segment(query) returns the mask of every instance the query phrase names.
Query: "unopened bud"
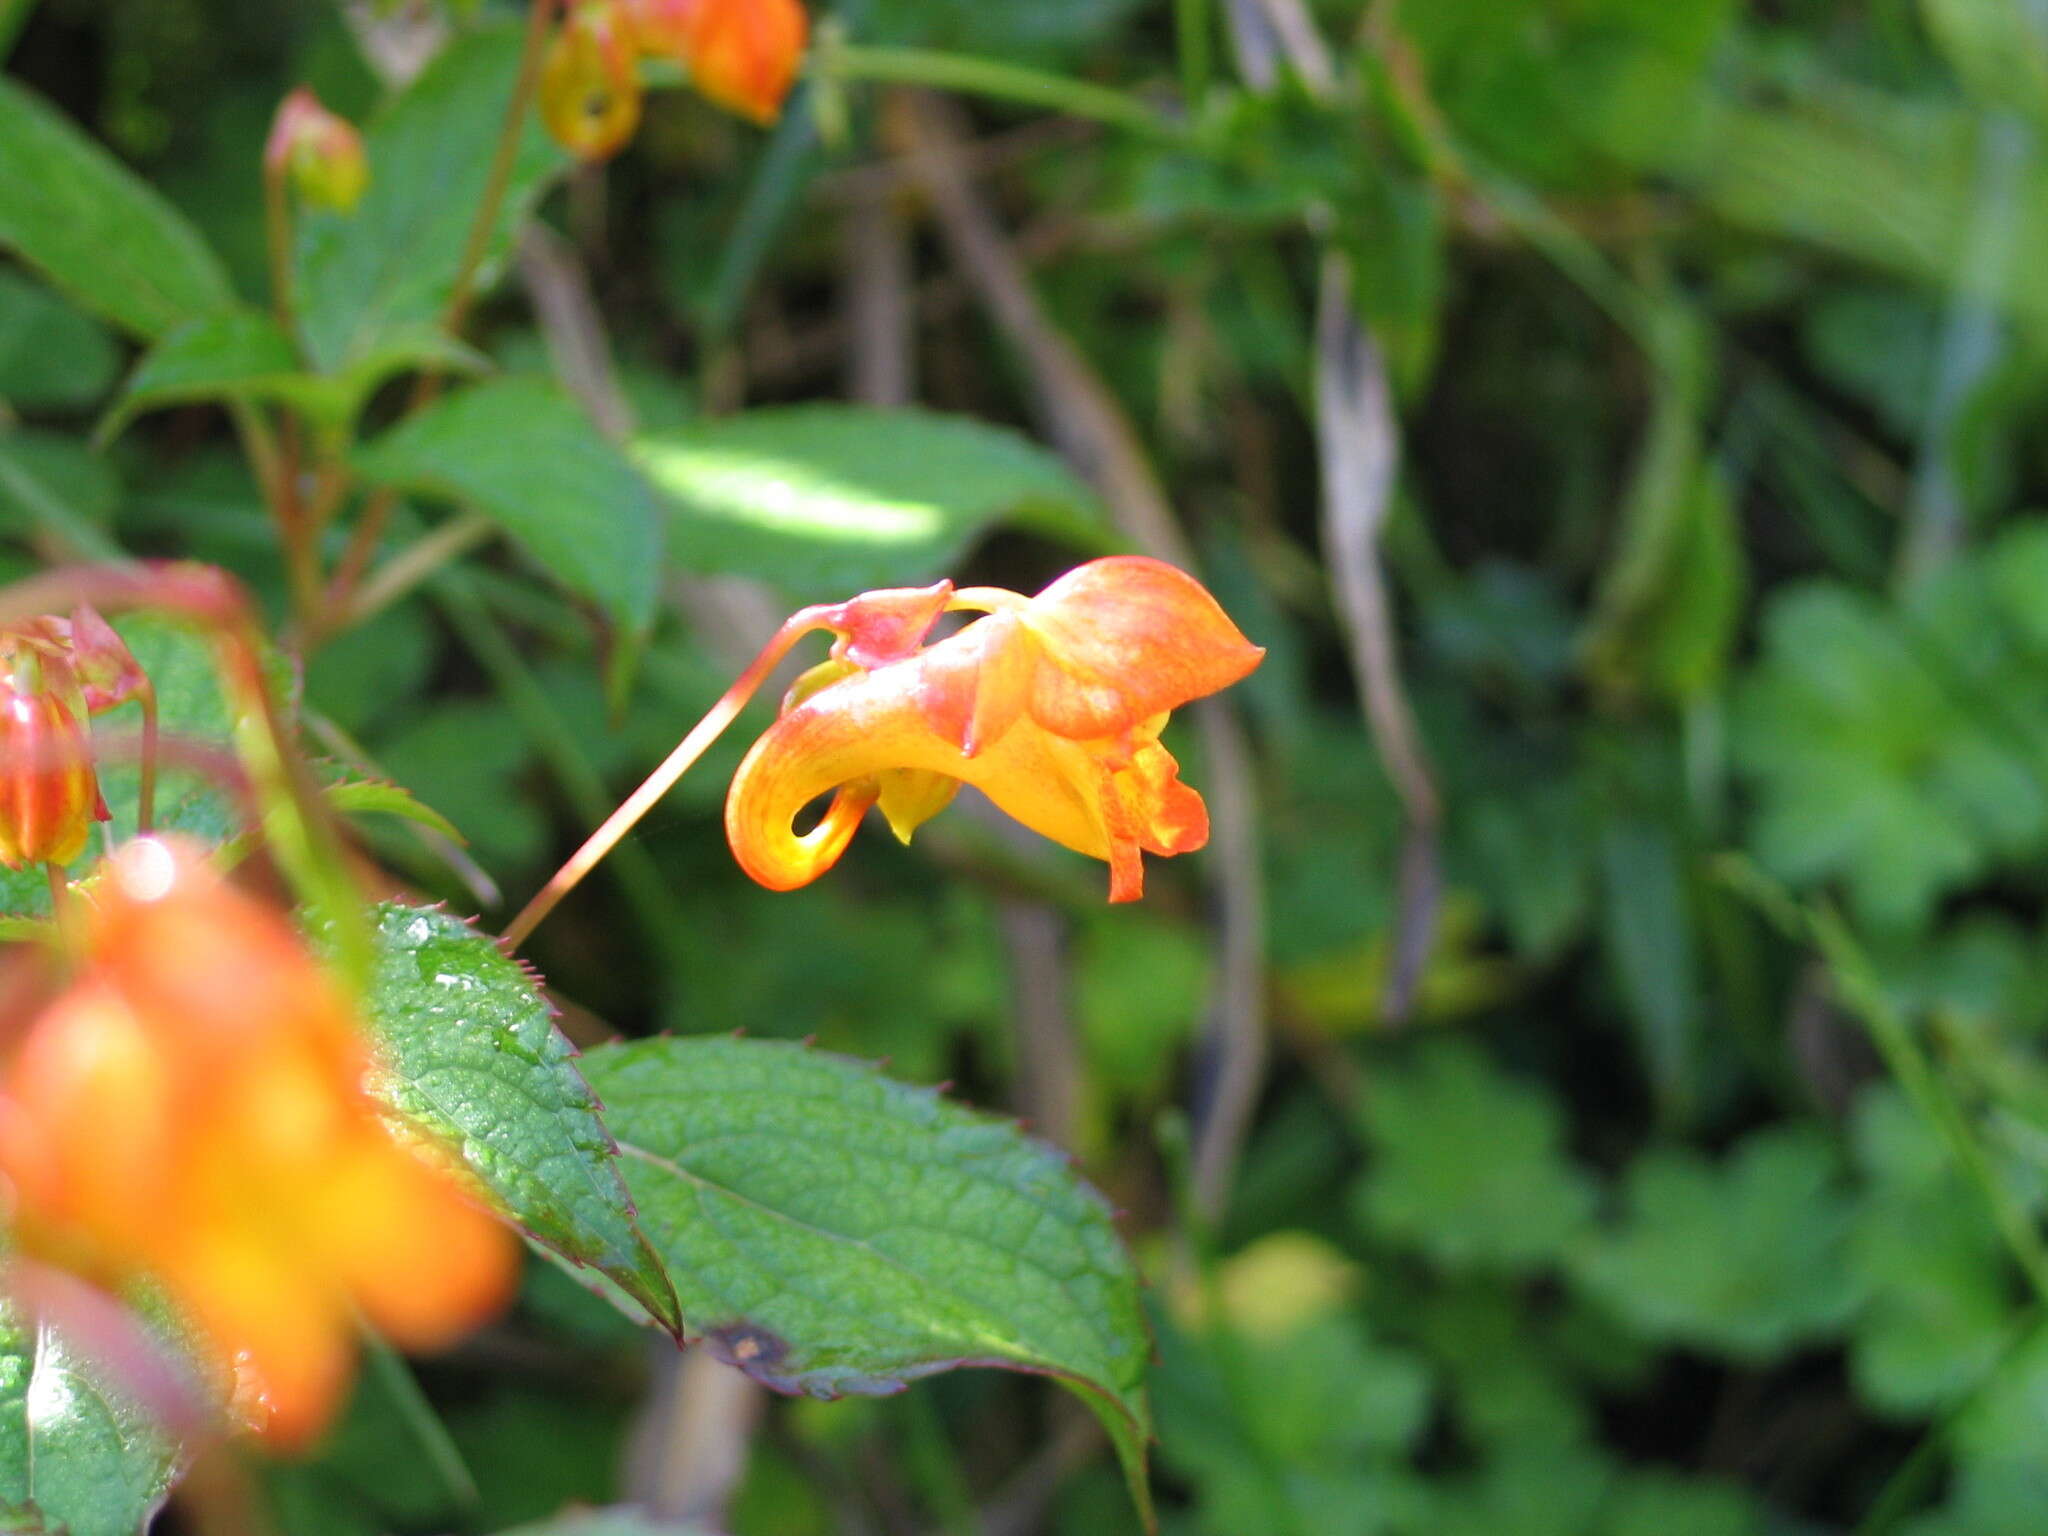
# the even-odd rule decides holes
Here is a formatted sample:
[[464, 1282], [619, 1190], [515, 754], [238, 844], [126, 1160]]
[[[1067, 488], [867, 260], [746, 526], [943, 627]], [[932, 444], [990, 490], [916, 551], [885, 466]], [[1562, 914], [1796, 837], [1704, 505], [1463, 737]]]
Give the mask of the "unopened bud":
[[597, 160], [611, 156], [631, 138], [640, 120], [642, 94], [638, 74], [634, 32], [621, 8], [611, 0], [586, 0], [571, 7], [543, 62], [537, 100], [543, 121], [552, 136], [580, 159]]
[[273, 172], [288, 176], [295, 191], [306, 203], [344, 213], [352, 211], [366, 190], [369, 172], [361, 135], [351, 123], [328, 110], [309, 89], [302, 86], [291, 92], [279, 106], [265, 150], [265, 166]]

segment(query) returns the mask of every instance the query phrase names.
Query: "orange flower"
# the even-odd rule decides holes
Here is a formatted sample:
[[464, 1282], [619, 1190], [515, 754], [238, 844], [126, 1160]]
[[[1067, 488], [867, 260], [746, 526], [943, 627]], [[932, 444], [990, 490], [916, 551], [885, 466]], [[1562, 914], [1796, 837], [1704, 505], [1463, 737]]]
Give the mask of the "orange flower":
[[538, 90], [539, 108], [545, 125], [558, 142], [582, 159], [598, 161], [615, 153], [632, 137], [641, 117], [642, 91], [638, 73], [636, 34], [630, 18], [614, 0], [582, 0], [572, 5], [544, 60]]
[[759, 124], [775, 120], [792, 84], [806, 44], [809, 20], [799, 0], [627, 0], [638, 45], [644, 52], [670, 55], [689, 70], [693, 86], [706, 98]]
[[[1006, 590], [933, 588], [873, 593], [816, 614], [816, 623], [841, 635], [831, 660], [803, 676], [785, 700], [781, 717], [747, 754], [733, 780], [725, 811], [728, 840], [746, 873], [773, 890], [803, 886], [835, 863], [867, 808], [878, 805], [902, 840], [947, 803], [960, 782], [972, 784], [1015, 819], [1055, 841], [1111, 864], [1111, 902], [1137, 900], [1143, 889], [1141, 850], [1167, 856], [1199, 849], [1207, 841], [1207, 810], [1158, 738], [1171, 710], [1244, 678], [1262, 658], [1197, 581], [1172, 567], [1143, 557], [1113, 557], [1084, 564], [1030, 599]], [[965, 609], [990, 615], [927, 647], [921, 641], [942, 611]], [[818, 826], [799, 837], [791, 825], [804, 806], [828, 791], [837, 792]]]
[[236, 1379], [237, 1404], [272, 1444], [293, 1449], [313, 1439], [341, 1401], [352, 1368], [356, 1311], [408, 1349], [446, 1345], [500, 1306], [516, 1271], [510, 1233], [463, 1196], [449, 1175], [397, 1141], [363, 1086], [370, 1059], [346, 996], [308, 954], [282, 917], [224, 883], [192, 849], [150, 837], [126, 845], [84, 903], [81, 976], [31, 1023], [0, 1087], [0, 1173], [11, 1185], [14, 1231], [22, 1251], [114, 1289], [143, 1278], [160, 1284]]
[[0, 655], [8, 669], [0, 674], [0, 863], [16, 870], [33, 863], [67, 864], [83, 850], [92, 822], [110, 819], [98, 786], [86, 725], [87, 702], [69, 662], [68, 629], [62, 620], [47, 620], [0, 638]]

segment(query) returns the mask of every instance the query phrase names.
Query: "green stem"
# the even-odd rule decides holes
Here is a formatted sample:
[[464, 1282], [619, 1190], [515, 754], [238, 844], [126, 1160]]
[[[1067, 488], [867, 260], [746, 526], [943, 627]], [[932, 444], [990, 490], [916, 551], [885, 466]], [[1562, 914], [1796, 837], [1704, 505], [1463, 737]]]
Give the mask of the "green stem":
[[160, 743], [158, 702], [154, 687], [145, 676], [136, 695], [143, 717], [140, 757], [137, 826], [138, 835], [147, 835], [153, 830]]
[[1182, 126], [1129, 93], [1006, 62], [928, 49], [843, 45], [821, 54], [821, 66], [841, 81], [865, 81], [926, 86], [1047, 109], [1121, 128], [1147, 137], [1173, 139], [1182, 136]]
[[554, 0], [532, 0], [519, 70], [494, 149], [481, 200], [473, 220], [442, 317], [443, 328], [451, 334], [458, 332], [467, 316], [479, 272], [494, 235], [519, 148], [526, 116], [535, 90], [554, 11]]
[[466, 1508], [479, 1503], [479, 1489], [450, 1432], [420, 1386], [407, 1362], [379, 1335], [366, 1324], [362, 1326], [366, 1368], [385, 1393], [407, 1430], [411, 1433], [442, 1486], [455, 1503]]
[[328, 623], [337, 630], [358, 625], [399, 600], [461, 556], [485, 542], [496, 533], [496, 524], [479, 513], [469, 512], [454, 517], [407, 546], [363, 580], [345, 609], [327, 614]]
[[1176, 0], [1176, 34], [1183, 100], [1187, 111], [1192, 114], [1197, 111], [1206, 97], [1211, 75], [1211, 35], [1212, 21], [1209, 0]]
[[1986, 1206], [1996, 1228], [2037, 1298], [2048, 1306], [2048, 1249], [2030, 1216], [1999, 1179], [1962, 1108], [1921, 1051], [1902, 1015], [1884, 992], [1867, 957], [1837, 913], [1826, 907], [1811, 911], [1808, 924], [1845, 1002], [1863, 1019], [1888, 1068], [1920, 1113], [1945, 1140], [1953, 1157]]

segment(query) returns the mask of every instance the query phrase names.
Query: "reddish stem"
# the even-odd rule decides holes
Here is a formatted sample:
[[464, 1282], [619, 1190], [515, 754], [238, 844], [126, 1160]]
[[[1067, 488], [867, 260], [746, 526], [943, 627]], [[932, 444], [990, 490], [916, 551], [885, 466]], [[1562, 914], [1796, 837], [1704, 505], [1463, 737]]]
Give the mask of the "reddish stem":
[[824, 626], [825, 608], [806, 608], [790, 618], [670, 754], [600, 826], [529, 901], [503, 932], [505, 950], [514, 950], [667, 793], [731, 723], [800, 637]]

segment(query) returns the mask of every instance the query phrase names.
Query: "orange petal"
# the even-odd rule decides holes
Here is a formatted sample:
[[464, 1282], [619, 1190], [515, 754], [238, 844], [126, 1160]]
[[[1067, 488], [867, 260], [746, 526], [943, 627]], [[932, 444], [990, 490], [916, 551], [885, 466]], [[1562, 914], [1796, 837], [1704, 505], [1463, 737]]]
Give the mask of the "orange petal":
[[1133, 750], [1125, 767], [1106, 767], [1102, 788], [1105, 821], [1111, 837], [1111, 903], [1138, 900], [1143, 894], [1142, 850], [1165, 856], [1194, 851], [1206, 844], [1209, 829], [1206, 807], [1197, 791], [1179, 781], [1177, 760], [1154, 740], [1143, 741]]
[[806, 44], [808, 17], [798, 0], [697, 0], [685, 28], [685, 61], [694, 87], [706, 98], [763, 126], [774, 121], [794, 80]]
[[330, 1421], [348, 1386], [355, 1354], [354, 1327], [340, 1293], [294, 1255], [253, 1229], [216, 1225], [189, 1232], [159, 1273], [179, 1307], [236, 1375], [236, 1408], [271, 1446], [285, 1452], [304, 1450]]
[[1056, 580], [1028, 603], [1023, 620], [1040, 642], [1046, 663], [1034, 675], [1030, 712], [1045, 728], [1075, 740], [1117, 736], [1154, 716], [1225, 688], [1250, 673], [1265, 655], [1262, 648], [1250, 644], [1201, 584], [1176, 568], [1145, 556], [1115, 556], [1088, 562]]
[[950, 805], [960, 786], [960, 781], [938, 773], [920, 769], [888, 769], [878, 774], [879, 793], [878, 806], [893, 832], [902, 844], [909, 844], [916, 829]]
[[510, 1296], [518, 1268], [516, 1247], [508, 1229], [464, 1198], [448, 1175], [380, 1134], [361, 1137], [354, 1149], [336, 1160], [314, 1197], [320, 1216], [311, 1228], [327, 1252], [326, 1263], [374, 1324], [405, 1349], [423, 1350], [443, 1347], [496, 1313]]
[[537, 93], [539, 112], [550, 134], [572, 153], [585, 160], [602, 160], [617, 152], [632, 136], [640, 120], [642, 93], [632, 39], [625, 16], [608, 0], [584, 0], [572, 6], [544, 57]]
[[944, 580], [925, 588], [884, 589], [869, 592], [820, 613], [820, 622], [841, 636], [833, 651], [834, 657], [868, 671], [914, 654], [953, 596], [953, 583]]
[[926, 721], [943, 738], [970, 759], [997, 742], [1025, 713], [1040, 664], [1037, 645], [1013, 611], [994, 613], [920, 655], [915, 663], [921, 676], [920, 700]]

